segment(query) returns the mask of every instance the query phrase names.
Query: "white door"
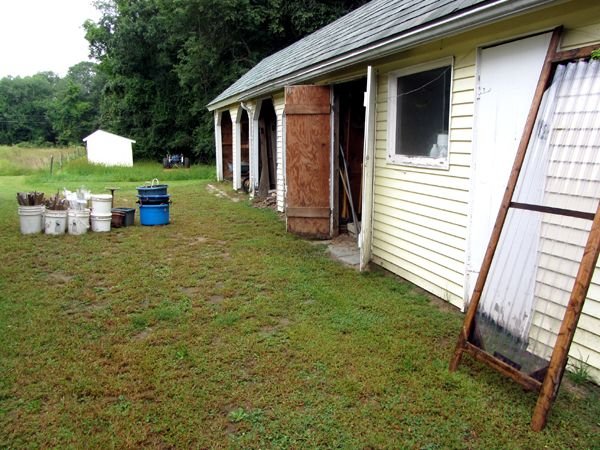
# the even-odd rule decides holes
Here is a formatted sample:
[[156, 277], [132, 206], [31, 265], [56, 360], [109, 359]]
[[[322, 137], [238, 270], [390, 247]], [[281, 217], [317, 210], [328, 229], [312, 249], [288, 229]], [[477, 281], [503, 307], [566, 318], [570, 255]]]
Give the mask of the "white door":
[[547, 33], [491, 47], [481, 49], [478, 56], [477, 71], [478, 85], [475, 112], [472, 194], [471, 214], [468, 241], [466, 288], [466, 297], [470, 299], [499, 209], [533, 97], [552, 33]]

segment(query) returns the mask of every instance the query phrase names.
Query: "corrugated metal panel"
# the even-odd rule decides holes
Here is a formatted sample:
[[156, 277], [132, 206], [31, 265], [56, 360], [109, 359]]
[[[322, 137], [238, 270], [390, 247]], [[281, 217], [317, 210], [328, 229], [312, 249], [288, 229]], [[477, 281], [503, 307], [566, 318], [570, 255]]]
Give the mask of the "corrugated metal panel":
[[[600, 195], [600, 61], [571, 63], [558, 68], [556, 78], [564, 81], [556, 87], [555, 103], [547, 106], [548, 113], [538, 119], [538, 132], [525, 169], [529, 176], [527, 182], [520, 182], [517, 200], [523, 202], [537, 202], [543, 205], [595, 213]], [[535, 296], [532, 324], [529, 334], [531, 350], [543, 357], [549, 357], [563, 317], [591, 223], [583, 220], [543, 214], [540, 227], [539, 258], [536, 277]], [[597, 267], [574, 339], [575, 346], [570, 350], [570, 357], [591, 365], [596, 368], [596, 376], [600, 375], [600, 329], [600, 287], [599, 272]]]

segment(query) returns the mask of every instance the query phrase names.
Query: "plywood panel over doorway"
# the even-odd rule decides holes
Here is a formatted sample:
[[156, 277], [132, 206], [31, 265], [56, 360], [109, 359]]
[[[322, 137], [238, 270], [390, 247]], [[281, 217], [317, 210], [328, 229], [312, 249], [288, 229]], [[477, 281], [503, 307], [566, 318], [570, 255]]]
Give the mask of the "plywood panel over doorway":
[[287, 226], [288, 231], [301, 235], [317, 238], [327, 238], [331, 236], [330, 215], [331, 134], [330, 111], [330, 88], [325, 86], [289, 86], [285, 91], [286, 136]]

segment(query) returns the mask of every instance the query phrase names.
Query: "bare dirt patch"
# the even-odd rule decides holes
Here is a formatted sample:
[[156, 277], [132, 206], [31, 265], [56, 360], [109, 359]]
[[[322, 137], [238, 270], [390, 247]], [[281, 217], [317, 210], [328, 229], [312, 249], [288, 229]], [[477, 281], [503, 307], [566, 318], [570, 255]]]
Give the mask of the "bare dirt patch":
[[225, 299], [225, 297], [221, 295], [213, 295], [209, 297], [208, 302], [208, 303], [213, 304], [222, 304]]
[[61, 272], [51, 272], [53, 273], [49, 273], [47, 277], [49, 282], [61, 283], [64, 284], [68, 283], [74, 279], [74, 276], [66, 274], [67, 273]]
[[153, 328], [146, 328], [132, 337], [133, 340], [140, 341], [147, 339], [151, 334], [153, 330], [151, 329]]

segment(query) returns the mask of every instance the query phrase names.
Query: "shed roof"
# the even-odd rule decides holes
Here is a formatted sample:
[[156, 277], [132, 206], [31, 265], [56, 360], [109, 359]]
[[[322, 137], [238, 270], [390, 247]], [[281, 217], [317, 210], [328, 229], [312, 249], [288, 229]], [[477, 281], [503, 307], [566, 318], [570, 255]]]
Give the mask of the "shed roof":
[[[374, 56], [374, 52], [369, 53], [369, 49], [381, 48], [393, 38], [398, 38], [394, 44], [396, 49], [410, 44], [415, 33], [421, 33], [423, 38], [440, 38], [439, 34], [426, 34], [435, 25], [445, 26], [440, 32], [448, 34], [462, 30], [466, 27], [501, 19], [509, 14], [513, 14], [553, 1], [551, 0], [374, 0], [368, 3], [274, 54], [264, 59], [209, 103], [208, 108], [212, 110], [238, 100], [243, 100], [250, 97], [242, 95], [272, 86], [274, 89], [283, 86], [287, 80], [295, 74], [306, 73], [305, 80], [340, 68], [333, 61], [347, 60], [349, 64]], [[300, 75], [293, 81], [300, 82], [304, 78]], [[446, 27], [454, 21], [455, 27]], [[464, 20], [472, 16], [471, 20]]]
[[102, 130], [99, 129], [86, 137], [81, 140], [85, 142], [86, 142], [90, 139], [88, 138], [104, 136], [105, 137], [109, 137], [115, 139], [119, 139], [133, 143], [136, 143], [136, 141], [122, 136], [118, 135]]

